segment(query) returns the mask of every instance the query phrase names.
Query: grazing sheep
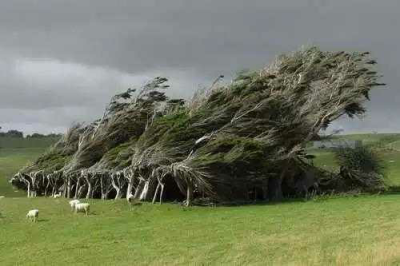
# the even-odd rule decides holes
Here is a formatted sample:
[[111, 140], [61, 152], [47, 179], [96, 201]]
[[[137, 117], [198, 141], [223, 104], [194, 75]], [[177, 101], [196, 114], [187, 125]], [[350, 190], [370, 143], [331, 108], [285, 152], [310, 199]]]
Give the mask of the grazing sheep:
[[78, 203], [76, 204], [75, 205], [75, 213], [81, 212], [85, 212], [85, 213], [87, 216], [90, 209], [90, 204], [88, 203]]
[[81, 202], [78, 200], [72, 200], [70, 201], [69, 202], [70, 207], [71, 205], [72, 210], [74, 210], [75, 205]]
[[61, 196], [61, 192], [57, 194], [54, 194], [53, 198], [60, 198]]
[[0, 196], [0, 200], [1, 199], [5, 198], [5, 196]]
[[31, 210], [27, 213], [26, 218], [32, 220], [30, 221], [36, 222], [37, 218], [38, 220], [39, 210], [35, 209], [33, 210]]

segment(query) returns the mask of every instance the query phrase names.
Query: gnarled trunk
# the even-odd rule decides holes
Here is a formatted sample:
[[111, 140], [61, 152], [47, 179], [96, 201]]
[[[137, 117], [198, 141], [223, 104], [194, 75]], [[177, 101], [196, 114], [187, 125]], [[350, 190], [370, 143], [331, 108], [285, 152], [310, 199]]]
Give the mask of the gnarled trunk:
[[70, 198], [71, 196], [71, 178], [70, 175], [67, 179], [66, 195], [67, 198]]
[[187, 207], [192, 205], [193, 195], [193, 185], [190, 183], [188, 183], [187, 186], [187, 194], [186, 205]]
[[[134, 182], [134, 178], [133, 176], [129, 176], [128, 179], [128, 185], [127, 189], [126, 196], [127, 201], [129, 201], [132, 196], [134, 197], [134, 195], [132, 195], [132, 191]], [[135, 193], [136, 195], [136, 192]]]
[[144, 184], [142, 191], [140, 195], [139, 200], [145, 200], [147, 199], [148, 191], [149, 193], [150, 180], [146, 180], [145, 179]]
[[80, 175], [77, 179], [76, 183], [75, 190], [74, 198], [77, 199], [78, 197], [78, 193], [80, 188], [80, 184], [81, 178]]
[[155, 191], [154, 194], [152, 202], [152, 204], [154, 204], [157, 198], [158, 192], [161, 185], [162, 184], [158, 183]]
[[142, 192], [143, 188], [145, 184], [145, 180], [141, 178], [139, 181], [139, 185], [138, 183], [137, 187], [133, 196], [134, 199], [139, 199], [140, 196]]
[[87, 184], [88, 188], [86, 196], [86, 199], [89, 199], [92, 194], [92, 186], [91, 182], [87, 180]]

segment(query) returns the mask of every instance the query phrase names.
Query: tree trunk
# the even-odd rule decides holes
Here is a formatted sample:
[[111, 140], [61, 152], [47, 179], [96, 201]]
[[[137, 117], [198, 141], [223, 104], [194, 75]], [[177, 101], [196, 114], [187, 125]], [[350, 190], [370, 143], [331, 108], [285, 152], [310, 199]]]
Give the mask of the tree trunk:
[[89, 199], [92, 193], [92, 186], [91, 182], [88, 182], [88, 188], [86, 196], [86, 199]]
[[[129, 201], [132, 195], [133, 184], [134, 180], [133, 176], [129, 177], [128, 181], [128, 185], [127, 189], [126, 196], [127, 201]], [[136, 195], [136, 192], [135, 193]]]
[[160, 197], [159, 201], [160, 199], [160, 204], [162, 204], [163, 196], [164, 189], [164, 185], [165, 184], [161, 183], [161, 188]]
[[117, 187], [115, 190], [116, 190], [116, 194], [114, 200], [118, 200], [122, 198], [122, 196], [121, 189]]
[[81, 185], [83, 186], [80, 186], [77, 196], [77, 198], [82, 198], [83, 194], [82, 196], [85, 186], [86, 185]]
[[96, 180], [94, 185], [93, 185], [90, 198], [94, 198], [94, 194], [97, 190], [99, 186], [98, 183], [99, 183], [98, 180]]
[[81, 178], [80, 177], [78, 178], [77, 179], [75, 190], [75, 193], [74, 198], [77, 199], [80, 186], [80, 180]]
[[187, 195], [186, 206], [188, 206], [186, 207], [191, 206], [193, 198], [193, 188], [192, 184], [189, 184], [188, 182], [187, 187]]
[[281, 201], [283, 198], [282, 185], [282, 181], [281, 177], [271, 177], [269, 178], [268, 187], [268, 198], [272, 201]]
[[67, 188], [66, 197], [69, 198], [70, 198], [71, 194], [71, 177], [68, 177], [67, 180], [67, 186], [66, 190]]
[[50, 181], [49, 178], [44, 192], [44, 196], [47, 197], [48, 193], [48, 189], [50, 185]]
[[64, 179], [63, 186], [64, 188], [63, 193], [63, 197], [66, 198], [67, 196], [67, 181], [68, 180]]
[[[121, 187], [120, 177], [116, 177], [115, 175], [111, 175], [111, 184], [115, 190], [116, 191], [116, 195], [114, 199], [115, 200], [121, 199], [122, 195], [121, 194], [121, 189], [120, 185]], [[118, 179], [118, 183], [117, 185], [116, 179]]]
[[27, 185], [27, 197], [30, 198], [31, 196], [30, 186], [30, 182], [28, 180]]
[[146, 200], [147, 198], [148, 192], [149, 190], [150, 180], [146, 180], [144, 183], [144, 186], [141, 194], [140, 195], [139, 200]]
[[100, 176], [100, 187], [101, 195], [101, 199], [104, 200], [106, 199], [106, 188], [104, 182], [104, 176], [102, 173]]
[[30, 177], [32, 182], [31, 189], [31, 193], [30, 197], [36, 197], [36, 178], [35, 174], [30, 174]]
[[144, 179], [140, 179], [139, 183], [137, 187], [134, 196], [133, 194], [134, 199], [138, 199], [141, 194], [142, 191], [144, 186]]
[[160, 187], [160, 183], [158, 183], [153, 197], [152, 204], [154, 204], [157, 198], [157, 195]]
[[56, 182], [53, 186], [52, 191], [52, 195], [51, 195], [53, 198], [56, 192]]
[[21, 174], [21, 178], [23, 181], [27, 186], [27, 197], [29, 198], [31, 195], [30, 187], [30, 183], [29, 180], [28, 180], [22, 175]]

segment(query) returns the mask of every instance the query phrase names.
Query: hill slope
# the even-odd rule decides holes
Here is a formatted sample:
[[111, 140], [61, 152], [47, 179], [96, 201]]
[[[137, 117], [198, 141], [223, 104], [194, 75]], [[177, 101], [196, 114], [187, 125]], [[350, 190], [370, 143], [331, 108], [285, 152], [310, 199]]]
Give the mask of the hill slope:
[[[112, 201], [90, 200], [92, 207], [92, 215], [72, 214], [66, 199], [35, 198], [31, 199], [0, 199], [1, 216], [0, 221], [0, 265], [50, 265], [56, 263], [60, 265], [234, 265], [397, 265], [400, 261], [400, 253], [398, 249], [400, 242], [400, 195], [374, 196], [349, 197], [305, 202], [290, 202], [281, 204], [209, 208], [201, 207], [183, 208], [173, 204], [157, 205], [144, 204], [131, 210], [125, 201]], [[27, 210], [37, 207], [40, 211], [39, 223], [34, 224], [24, 220]]]
[[10, 138], [0, 137], [0, 196], [12, 197], [25, 195], [25, 192], [15, 192], [11, 186], [8, 182], [8, 179], [20, 169], [28, 163], [34, 161], [38, 157], [52, 144], [57, 140], [53, 138], [33, 139]]
[[[334, 139], [361, 140], [364, 145], [372, 147], [377, 151], [386, 167], [388, 185], [395, 186], [400, 186], [400, 134], [395, 133], [391, 134], [387, 133], [388, 134], [358, 134], [335, 136]], [[313, 149], [309, 148], [308, 152], [316, 156], [314, 161], [315, 165], [331, 171], [338, 171], [338, 166], [335, 160], [333, 151], [328, 149], [324, 150], [320, 149]]]

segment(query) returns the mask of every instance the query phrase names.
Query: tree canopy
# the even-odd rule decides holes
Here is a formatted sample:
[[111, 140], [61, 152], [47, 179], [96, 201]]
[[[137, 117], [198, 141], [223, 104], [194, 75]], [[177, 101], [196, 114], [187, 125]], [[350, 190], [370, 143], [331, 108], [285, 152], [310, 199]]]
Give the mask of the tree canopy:
[[197, 197], [207, 197], [219, 201], [246, 200], [260, 198], [280, 199], [285, 195], [301, 193], [318, 184], [318, 179], [323, 173], [308, 163], [305, 145], [335, 120], [343, 116], [358, 117], [365, 113], [364, 102], [369, 99], [370, 90], [383, 84], [379, 83], [379, 76], [374, 68], [375, 62], [368, 53], [328, 52], [311, 47], [277, 57], [270, 65], [257, 71], [243, 71], [229, 84], [222, 84], [219, 77], [210, 88], [197, 92], [190, 101], [168, 98], [165, 92], [169, 87], [166, 78], [157, 77], [140, 89], [130, 89], [113, 97], [102, 118], [87, 125], [76, 125], [53, 147], [33, 164], [21, 170], [21, 174], [12, 179], [14, 183], [25, 184], [30, 182], [35, 189], [43, 191], [43, 186], [36, 186], [32, 180], [22, 181], [22, 175], [31, 176], [36, 175], [43, 178], [61, 180], [51, 184], [69, 196], [79, 197], [83, 195], [106, 198], [113, 193], [120, 197], [120, 189], [129, 198], [144, 200], [163, 198], [175, 199], [184, 196], [188, 205]]

